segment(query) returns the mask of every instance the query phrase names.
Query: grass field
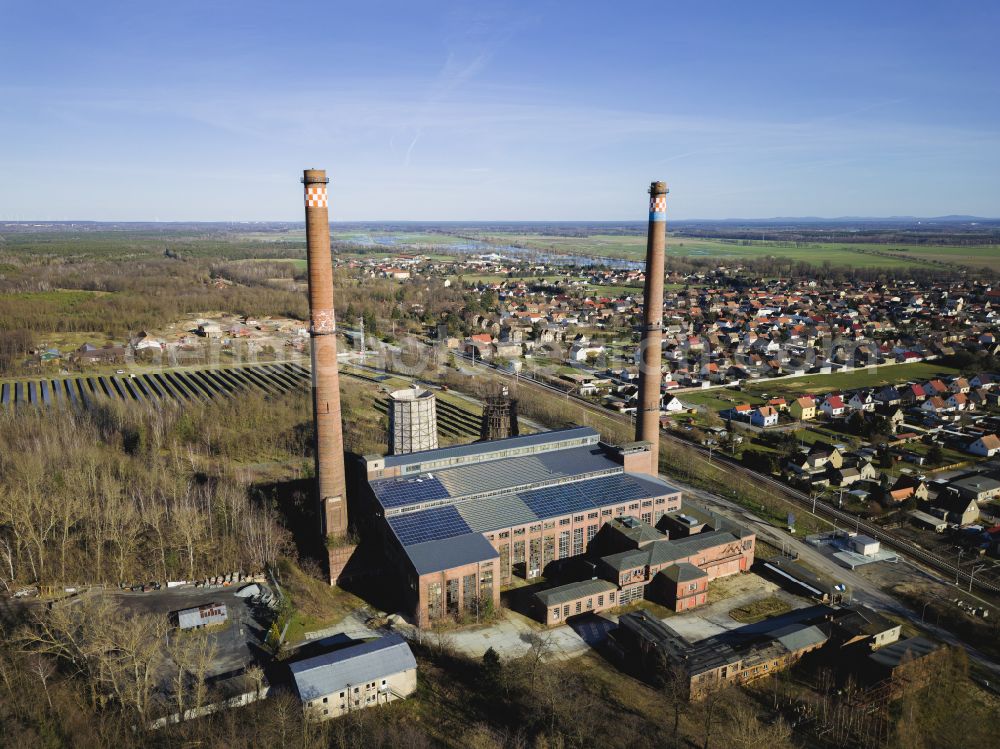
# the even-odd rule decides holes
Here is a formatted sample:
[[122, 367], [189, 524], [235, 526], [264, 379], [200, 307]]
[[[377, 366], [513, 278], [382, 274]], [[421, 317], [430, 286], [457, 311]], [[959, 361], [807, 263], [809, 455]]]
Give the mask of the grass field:
[[630, 296], [636, 297], [641, 295], [644, 289], [640, 286], [606, 285], [600, 285], [588, 284], [587, 291], [592, 295], [612, 297], [612, 298]]
[[735, 405], [746, 403], [752, 405], [756, 405], [764, 401], [758, 396], [726, 388], [718, 388], [701, 391], [694, 391], [677, 394], [682, 403], [694, 406], [703, 406], [717, 411], [731, 408]]
[[735, 621], [745, 624], [751, 624], [761, 621], [766, 618], [786, 613], [791, 610], [790, 605], [778, 597], [773, 596], [757, 600], [740, 607], [732, 609], [729, 614]]
[[758, 382], [744, 388], [744, 394], [760, 397], [764, 393], [768, 393], [772, 397], [782, 396], [787, 397], [810, 393], [824, 393], [836, 390], [847, 390], [863, 387], [874, 387], [890, 384], [900, 384], [912, 380], [928, 380], [938, 377], [959, 374], [958, 370], [933, 362], [919, 362], [910, 364], [887, 365], [855, 370], [849, 372], [825, 375], [808, 375], [799, 377]]
[[[732, 240], [684, 237], [672, 235], [667, 238], [669, 254], [687, 257], [723, 257], [746, 258], [773, 256], [820, 265], [827, 262], [835, 266], [856, 266], [876, 268], [891, 268], [940, 262], [977, 268], [985, 266], [1000, 271], [1000, 245], [971, 246], [884, 245], [837, 243], [793, 243], [765, 240], [758, 240], [745, 243]], [[542, 251], [558, 253], [574, 253], [614, 258], [641, 259], [645, 255], [646, 238], [642, 235], [594, 235], [583, 237], [566, 237], [532, 234], [484, 234], [483, 239], [493, 242], [514, 244]]]
[[510, 277], [500, 274], [488, 274], [462, 273], [464, 274], [450, 276], [453, 282], [461, 281], [467, 283], [481, 283], [488, 284], [509, 281], [513, 282], [522, 281], [527, 283], [536, 282], [540, 279], [545, 283], [560, 284], [566, 282], [566, 277], [559, 275], [552, 275], [508, 278]]

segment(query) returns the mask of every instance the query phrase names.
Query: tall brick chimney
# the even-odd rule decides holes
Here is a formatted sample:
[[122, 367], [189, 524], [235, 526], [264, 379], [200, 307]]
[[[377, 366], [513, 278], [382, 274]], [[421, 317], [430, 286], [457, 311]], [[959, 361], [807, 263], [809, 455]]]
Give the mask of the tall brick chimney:
[[[316, 440], [315, 457], [322, 532], [332, 543], [345, 537], [348, 525], [343, 441], [333, 297], [333, 281], [329, 226], [327, 187], [329, 181], [324, 170], [305, 170], [302, 180], [305, 192], [305, 217], [306, 221], [313, 399]], [[334, 555], [331, 550], [331, 583], [335, 582], [343, 568], [335, 569]]]
[[666, 228], [666, 195], [668, 191], [665, 182], [652, 182], [649, 191], [650, 198], [644, 292], [643, 297], [643, 321], [641, 331], [638, 401], [636, 423], [636, 439], [651, 443], [650, 463], [650, 473], [658, 474], [658, 460], [660, 428], [660, 418], [663, 300], [665, 268], [664, 263]]

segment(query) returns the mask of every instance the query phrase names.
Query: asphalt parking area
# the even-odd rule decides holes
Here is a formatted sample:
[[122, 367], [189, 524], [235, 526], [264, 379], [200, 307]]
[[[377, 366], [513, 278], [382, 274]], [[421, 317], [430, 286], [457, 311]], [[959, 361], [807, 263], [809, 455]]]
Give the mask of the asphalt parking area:
[[[208, 676], [216, 677], [241, 670], [255, 660], [255, 652], [262, 648], [269, 624], [269, 613], [266, 607], [252, 604], [248, 599], [237, 597], [236, 593], [240, 585], [222, 588], [175, 588], [144, 592], [114, 591], [106, 594], [124, 611], [133, 613], [168, 617], [171, 612], [210, 603], [221, 603], [226, 605], [228, 617], [226, 623], [206, 632], [217, 651]], [[167, 637], [183, 636], [176, 630], [171, 630]]]
[[615, 622], [594, 614], [582, 614], [582, 615], [570, 618], [566, 623], [589, 647], [594, 648], [603, 643], [609, 632], [617, 626]]

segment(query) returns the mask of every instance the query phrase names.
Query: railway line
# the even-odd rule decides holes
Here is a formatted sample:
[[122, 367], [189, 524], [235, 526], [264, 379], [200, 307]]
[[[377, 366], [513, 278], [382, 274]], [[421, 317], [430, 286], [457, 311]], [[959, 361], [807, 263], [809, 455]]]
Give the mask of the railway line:
[[[938, 572], [953, 576], [956, 580], [988, 594], [1000, 594], [1000, 587], [992, 582], [978, 578], [949, 561], [856, 516], [842, 511], [823, 501], [814, 499], [774, 478], [754, 471], [720, 452], [694, 444], [661, 430], [661, 438], [695, 451], [703, 460], [723, 463], [735, 473], [764, 484], [773, 489], [777, 495], [799, 507], [824, 518], [841, 522], [885, 544], [900, 553], [924, 564]], [[565, 390], [527, 375], [517, 375], [516, 380], [519, 385], [533, 388], [557, 394], [561, 397], [572, 400], [585, 409], [610, 420], [631, 424], [630, 418], [615, 414]], [[501, 370], [489, 363], [462, 357], [476, 366], [486, 368], [501, 376], [513, 381], [515, 376]]]

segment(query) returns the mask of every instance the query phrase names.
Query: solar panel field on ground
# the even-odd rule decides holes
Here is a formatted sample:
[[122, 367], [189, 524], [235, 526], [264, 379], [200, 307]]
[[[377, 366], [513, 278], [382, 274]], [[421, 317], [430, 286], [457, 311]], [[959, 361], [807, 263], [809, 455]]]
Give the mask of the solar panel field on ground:
[[96, 375], [0, 383], [0, 406], [83, 406], [106, 398], [133, 403], [155, 403], [161, 401], [190, 402], [220, 398], [251, 390], [263, 391], [268, 394], [277, 394], [310, 386], [310, 371], [296, 363], [251, 365], [206, 370], [170, 370], [122, 375]]

